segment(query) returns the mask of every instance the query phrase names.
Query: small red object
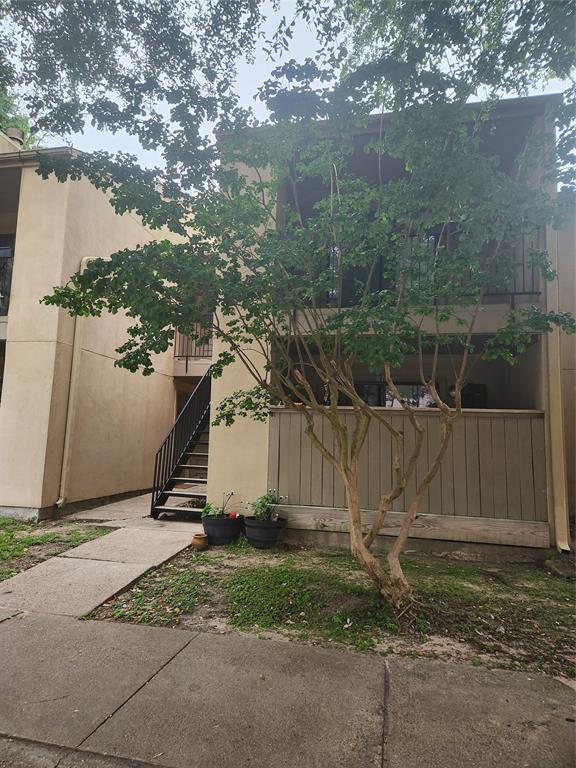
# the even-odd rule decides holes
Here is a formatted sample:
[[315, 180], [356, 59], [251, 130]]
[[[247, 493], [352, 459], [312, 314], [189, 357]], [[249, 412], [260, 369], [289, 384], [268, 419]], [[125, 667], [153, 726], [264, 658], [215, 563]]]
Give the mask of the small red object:
[[233, 518], [237, 518], [238, 514], [236, 513], [238, 512], [232, 511], [229, 513], [229, 517], [235, 519]]

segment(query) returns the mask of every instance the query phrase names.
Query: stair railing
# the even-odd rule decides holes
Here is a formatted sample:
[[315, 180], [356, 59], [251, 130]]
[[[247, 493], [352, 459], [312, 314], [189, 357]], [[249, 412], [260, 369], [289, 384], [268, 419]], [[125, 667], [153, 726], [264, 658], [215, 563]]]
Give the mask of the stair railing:
[[176, 420], [172, 428], [156, 453], [151, 506], [152, 512], [162, 496], [168, 481], [172, 475], [177, 465], [182, 463], [183, 454], [201, 427], [209, 411], [211, 387], [210, 369], [208, 369], [190, 396]]

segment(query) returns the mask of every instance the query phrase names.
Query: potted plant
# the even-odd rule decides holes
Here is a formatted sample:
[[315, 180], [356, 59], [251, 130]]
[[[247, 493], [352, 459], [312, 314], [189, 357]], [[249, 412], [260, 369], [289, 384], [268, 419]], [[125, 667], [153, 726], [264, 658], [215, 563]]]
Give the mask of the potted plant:
[[246, 536], [249, 542], [254, 548], [267, 549], [274, 547], [277, 543], [281, 531], [286, 525], [286, 519], [279, 517], [276, 508], [279, 500], [273, 493], [268, 492], [251, 503], [250, 506], [254, 514], [253, 517], [245, 517], [245, 528]]
[[228, 544], [238, 538], [242, 530], [242, 521], [239, 515], [235, 512], [227, 512], [226, 508], [234, 492], [229, 492], [228, 494], [224, 494], [222, 506], [219, 507], [211, 503], [206, 503], [202, 511], [202, 521], [205, 533], [207, 534], [209, 544], [214, 545], [223, 545]]

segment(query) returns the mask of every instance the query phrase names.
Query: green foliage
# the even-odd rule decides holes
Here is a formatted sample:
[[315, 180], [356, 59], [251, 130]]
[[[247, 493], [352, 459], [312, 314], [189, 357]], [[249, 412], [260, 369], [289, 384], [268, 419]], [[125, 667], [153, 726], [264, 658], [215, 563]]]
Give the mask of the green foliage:
[[213, 425], [216, 426], [223, 424], [229, 426], [234, 423], [236, 418], [244, 418], [249, 416], [254, 420], [263, 422], [267, 421], [272, 400], [269, 393], [265, 390], [259, 387], [254, 387], [250, 389], [236, 391], [229, 396], [221, 400], [218, 404]]
[[[73, 0], [63, 3], [8, 0], [0, 6], [0, 88], [17, 87], [38, 130], [60, 136], [82, 131], [86, 122], [113, 133], [124, 131], [137, 138], [143, 148], [162, 151], [165, 167], [157, 172], [168, 197], [173, 197], [176, 187], [183, 189], [202, 182], [216, 158], [215, 147], [205, 139], [205, 124], [217, 121], [221, 128], [229, 127], [245, 114], [233, 89], [237, 59], [242, 55], [250, 60], [264, 20], [260, 0], [210, 0], [203, 2], [184, 0], [100, 0], [96, 3]], [[121, 198], [132, 193], [149, 199], [149, 189], [134, 158], [119, 154], [113, 158], [101, 156], [103, 170], [108, 161], [115, 162], [122, 189], [117, 191]], [[126, 180], [126, 173], [135, 180]]]
[[[533, 245], [548, 225], [558, 226], [569, 201], [575, 135], [568, 89], [561, 99], [536, 100], [510, 132], [514, 109], [498, 100], [555, 77], [569, 77], [574, 62], [573, 4], [531, 0], [490, 0], [416, 3], [411, 0], [296, 2], [293, 18], [283, 19], [265, 47], [276, 56], [287, 50], [298, 17], [315, 25], [323, 45], [317, 55], [301, 62], [283, 60], [258, 93], [271, 109], [269, 124], [261, 127], [239, 104], [234, 84], [237, 57], [251, 55], [259, 45], [264, 17], [260, 1], [106, 0], [97, 4], [74, 2], [55, 4], [8, 1], [0, 11], [0, 21], [20, 32], [21, 44], [12, 49], [0, 33], [0, 86], [16, 84], [26, 95], [25, 106], [39, 128], [62, 134], [80, 130], [86, 120], [112, 132], [123, 130], [163, 156], [162, 168], [142, 169], [129, 154], [97, 153], [70, 158], [42, 158], [41, 173], [63, 180], [83, 177], [108, 194], [117, 213], [135, 212], [148, 227], [176, 235], [98, 260], [43, 300], [79, 316], [125, 311], [132, 322], [115, 364], [150, 375], [154, 356], [169, 348], [176, 328], [194, 338], [212, 336], [219, 342], [214, 377], [235, 361], [243, 364], [253, 381], [221, 402], [215, 423], [230, 425], [238, 416], [264, 419], [271, 402], [302, 409], [308, 435], [315, 438], [313, 412], [336, 426], [333, 450], [316, 436], [316, 445], [341, 474], [350, 476], [375, 411], [358, 396], [354, 371], [367, 369], [388, 381], [409, 358], [419, 366], [419, 376], [447, 425], [459, 414], [460, 404], [449, 401], [450, 383], [457, 395], [465, 384], [470, 356], [515, 362], [535, 337], [555, 329], [574, 332], [573, 317], [537, 306], [510, 307], [501, 328], [491, 339], [474, 332], [487, 294], [511, 296], [517, 272], [516, 248], [527, 246], [540, 277], [533, 299], [555, 275], [547, 252]], [[461, 360], [443, 394], [436, 389], [437, 356]], [[399, 461], [401, 492], [418, 457]], [[354, 428], [338, 418], [338, 404], [352, 403]], [[75, 46], [64, 44], [60, 29], [78, 30]], [[567, 189], [556, 198], [550, 194], [551, 184], [561, 181]], [[207, 125], [217, 129], [217, 141], [205, 135]], [[467, 103], [478, 93], [486, 96], [482, 104]]]
[[17, 101], [8, 91], [3, 89], [0, 84], [0, 130], [4, 132], [10, 127], [14, 127], [19, 129], [23, 132], [24, 138], [23, 146], [25, 149], [34, 146], [36, 142], [35, 138], [30, 126], [30, 121], [27, 116], [19, 110]]
[[207, 501], [202, 510], [201, 517], [224, 517], [225, 514], [221, 507], [219, 507]]
[[[107, 192], [117, 212], [133, 211], [152, 229], [165, 227], [182, 239], [178, 244], [162, 240], [96, 262], [44, 300], [82, 316], [126, 310], [133, 320], [118, 365], [151, 374], [153, 356], [169, 348], [175, 326], [188, 335], [219, 306], [222, 322], [209, 330], [231, 349], [219, 354], [212, 372], [216, 376], [251, 345], [273, 348], [275, 360], [266, 359], [267, 376], [253, 387], [233, 393], [220, 407], [216, 423], [230, 424], [238, 415], [264, 419], [269, 402], [284, 402], [287, 379], [292, 382], [286, 403], [306, 401], [306, 385], [330, 387], [352, 360], [378, 372], [425, 348], [466, 349], [467, 329], [463, 318], [485, 288], [506, 291], [513, 276], [512, 244], [555, 219], [555, 210], [543, 190], [525, 183], [531, 171], [543, 165], [548, 137], [535, 138], [529, 153], [519, 146], [516, 178], [490, 142], [498, 133], [498, 97], [511, 90], [520, 93], [542, 79], [570, 74], [575, 43], [567, 30], [573, 9], [541, 0], [417, 3], [405, 1], [296, 3], [293, 18], [283, 18], [265, 48], [277, 56], [287, 48], [297, 18], [314, 24], [324, 48], [314, 58], [282, 62], [259, 93], [272, 109], [273, 129], [243, 130], [255, 122], [239, 106], [234, 90], [235, 63], [240, 53], [251, 56], [259, 44], [264, 15], [259, 0], [151, 3], [140, 0], [107, 0], [97, 5], [73, 2], [49, 7], [32, 3], [6, 3], [0, 15], [21, 36], [21, 47], [3, 46], [3, 80], [26, 92], [26, 106], [39, 128], [63, 134], [80, 129], [87, 118], [100, 128], [129, 131], [145, 148], [163, 151], [164, 168], [141, 169], [131, 155], [101, 153], [42, 161], [42, 173], [63, 179], [83, 176]], [[326, 306], [337, 311], [314, 319], [298, 372], [306, 381], [296, 385], [290, 362], [282, 359], [293, 354], [297, 314]], [[529, 319], [513, 333], [518, 343], [493, 344], [487, 354], [510, 360], [524, 347]], [[568, 157], [569, 134], [562, 134], [562, 155], [551, 159], [559, 179]], [[485, 88], [490, 100], [477, 111], [465, 106], [469, 96]], [[353, 170], [360, 152], [377, 172], [368, 177]], [[545, 251], [533, 254], [545, 280], [553, 274]], [[63, 46], [58, 29], [76, 29], [77, 46]], [[203, 136], [206, 122], [224, 131], [216, 145]], [[462, 326], [462, 334], [435, 333], [450, 321]], [[377, 120], [374, 111], [392, 107], [394, 117]], [[277, 196], [289, 202], [276, 222]], [[363, 148], [358, 146], [358, 130], [371, 131]], [[313, 122], [316, 117], [330, 117], [332, 129]], [[238, 162], [253, 170], [248, 178], [237, 172]], [[308, 357], [324, 354], [320, 372]], [[548, 316], [549, 327], [560, 318]]]
[[[435, 348], [465, 349], [470, 328], [465, 318], [486, 290], [506, 293], [515, 275], [514, 244], [533, 235], [556, 215], [553, 201], [526, 180], [541, 158], [521, 153], [522, 172], [511, 176], [504, 165], [511, 160], [488, 151], [486, 143], [499, 134], [498, 107], [478, 109], [452, 104], [416, 106], [386, 120], [386, 131], [376, 119], [361, 151], [384, 173], [360, 174], [355, 170], [358, 137], [355, 124], [342, 124], [334, 136], [327, 136], [321, 125], [283, 125], [264, 131], [231, 135], [221, 143], [222, 167], [194, 198], [193, 229], [182, 244], [163, 240], [95, 262], [44, 300], [80, 315], [125, 309], [134, 320], [127, 342], [120, 348], [120, 366], [151, 373], [153, 355], [169, 348], [175, 327], [193, 336], [195, 327], [219, 306], [222, 319], [208, 331], [230, 346], [215, 362], [215, 376], [237, 358], [250, 365], [245, 348], [262, 346], [266, 374], [253, 387], [236, 391], [220, 404], [215, 422], [230, 425], [237, 416], [265, 419], [270, 403], [310, 402], [309, 387], [338, 378], [353, 361], [380, 372], [386, 363], [398, 368], [407, 356]], [[119, 211], [134, 205], [149, 226], [167, 226], [181, 235], [187, 218], [193, 221], [184, 196], [166, 203], [155, 191], [144, 201], [138, 192], [127, 198], [123, 186], [113, 190], [114, 173], [97, 175], [94, 167], [89, 172], [93, 182], [110, 190]], [[513, 360], [533, 334], [556, 325], [570, 331], [569, 318], [529, 310], [522, 315], [511, 312], [507, 332], [486, 350], [486, 356]], [[282, 226], [276, 228], [273, 201], [290, 189], [317, 189], [304, 214], [298, 197], [284, 210]], [[531, 255], [544, 280], [555, 277], [546, 253], [540, 249]], [[268, 169], [267, 178], [242, 176], [230, 163]], [[448, 334], [442, 329], [453, 320], [462, 332]], [[307, 317], [307, 327], [289, 320], [299, 315]], [[302, 362], [294, 363], [298, 335]], [[149, 189], [151, 177], [137, 182]]]
[[249, 504], [256, 520], [271, 520], [275, 511], [275, 505], [277, 505], [279, 501], [276, 494], [268, 492]]
[[[383, 104], [390, 110], [403, 109], [409, 105], [454, 102], [461, 103], [484, 94], [488, 101], [510, 95], [525, 95], [529, 88], [539, 88], [553, 77], [568, 84], [552, 109], [558, 130], [558, 145], [554, 171], [561, 183], [574, 185], [574, 156], [576, 137], [574, 121], [576, 39], [573, 32], [576, 21], [576, 6], [570, 0], [437, 0], [418, 2], [411, 0], [340, 0], [332, 4], [309, 4], [308, 13], [317, 26], [327, 62], [341, 66], [342, 77], [333, 101], [355, 101], [357, 93], [376, 107]], [[295, 91], [307, 76], [293, 74], [290, 85]]]
[[226, 517], [228, 514], [226, 509], [233, 495], [232, 491], [229, 492], [223, 494], [223, 500], [222, 505], [218, 506], [212, 503], [208, 502], [203, 506], [201, 517]]

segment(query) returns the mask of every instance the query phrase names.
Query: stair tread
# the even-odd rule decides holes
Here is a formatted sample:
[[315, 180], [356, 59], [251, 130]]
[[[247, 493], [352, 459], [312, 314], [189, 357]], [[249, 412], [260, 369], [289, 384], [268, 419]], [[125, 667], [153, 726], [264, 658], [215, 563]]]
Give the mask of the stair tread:
[[164, 490], [161, 495], [170, 496], [193, 497], [203, 497], [207, 495], [205, 491], [200, 491], [174, 490]]
[[180, 513], [189, 511], [190, 512], [196, 512], [200, 513], [202, 509], [201, 507], [175, 507], [162, 505], [158, 505], [154, 507], [154, 511], [162, 512], [160, 511], [176, 512]]
[[180, 477], [172, 477], [168, 480], [171, 482], [186, 483], [196, 484], [194, 483], [207, 484], [207, 478], [200, 478], [192, 477], [194, 478]]
[[201, 465], [181, 464], [177, 464], [175, 468], [178, 469], [201, 469], [206, 470], [208, 469], [207, 465]]

